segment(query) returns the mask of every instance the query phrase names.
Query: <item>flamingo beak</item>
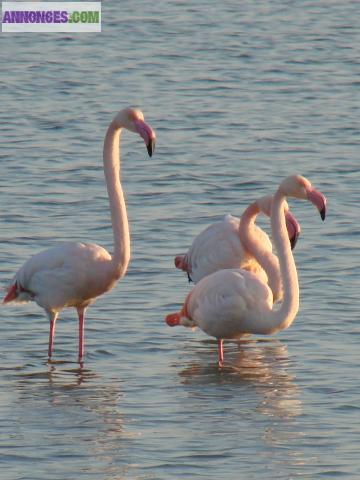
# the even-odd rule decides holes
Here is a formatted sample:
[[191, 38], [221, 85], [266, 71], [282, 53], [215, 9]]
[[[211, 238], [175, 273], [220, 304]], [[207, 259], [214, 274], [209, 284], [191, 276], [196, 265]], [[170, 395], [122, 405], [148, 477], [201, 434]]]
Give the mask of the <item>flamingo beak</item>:
[[292, 251], [295, 247], [301, 231], [300, 225], [294, 215], [289, 211], [288, 210], [285, 214], [286, 224]]
[[150, 157], [152, 157], [153, 153], [154, 153], [156, 141], [155, 138], [150, 138], [146, 146], [147, 146], [147, 150]]
[[307, 197], [309, 201], [313, 203], [318, 210], [320, 214], [322, 220], [324, 221], [326, 216], [326, 197], [320, 192], [313, 188], [312, 188], [307, 191]]
[[134, 121], [135, 127], [136, 130], [143, 139], [147, 148], [148, 153], [150, 157], [153, 155], [155, 149], [156, 139], [156, 135], [153, 129], [145, 122], [142, 120], [138, 119]]

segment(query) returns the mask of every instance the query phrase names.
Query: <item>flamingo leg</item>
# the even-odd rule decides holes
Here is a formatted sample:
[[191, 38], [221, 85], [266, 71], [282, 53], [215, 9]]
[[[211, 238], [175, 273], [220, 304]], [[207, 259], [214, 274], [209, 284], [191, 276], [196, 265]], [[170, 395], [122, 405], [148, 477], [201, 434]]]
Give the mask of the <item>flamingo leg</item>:
[[79, 344], [78, 359], [78, 363], [82, 363], [84, 355], [84, 334], [85, 314], [85, 308], [79, 308], [77, 309], [79, 321]]
[[218, 366], [221, 367], [223, 366], [224, 357], [223, 348], [223, 339], [218, 339]]
[[48, 350], [48, 356], [49, 360], [51, 359], [53, 351], [55, 332], [56, 321], [58, 316], [58, 312], [49, 312], [48, 315], [49, 315], [50, 323], [49, 337]]

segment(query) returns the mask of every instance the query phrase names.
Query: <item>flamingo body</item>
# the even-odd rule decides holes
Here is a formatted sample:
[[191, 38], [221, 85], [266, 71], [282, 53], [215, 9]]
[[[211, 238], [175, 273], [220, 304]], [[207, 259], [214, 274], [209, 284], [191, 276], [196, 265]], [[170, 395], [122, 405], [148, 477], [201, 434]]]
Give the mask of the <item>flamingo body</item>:
[[[250, 250], [244, 247], [239, 234], [240, 219], [231, 215], [226, 215], [221, 221], [211, 224], [196, 236], [186, 254], [175, 256], [175, 266], [188, 274], [189, 279], [196, 283], [206, 276], [216, 271], [224, 269], [239, 268], [251, 271], [261, 277], [266, 283], [267, 275], [264, 269], [252, 254]], [[255, 201], [257, 210], [248, 220], [248, 228], [252, 230], [253, 237], [265, 253], [272, 254], [272, 243], [268, 235], [254, 223], [257, 216], [260, 212], [269, 217], [271, 214], [272, 196], [268, 195]], [[284, 202], [284, 208], [288, 233], [293, 249], [295, 245], [300, 231], [300, 226], [295, 218], [289, 210], [287, 202]], [[277, 299], [281, 298], [281, 291], [272, 291]], [[246, 209], [243, 215], [248, 213]]]
[[[239, 237], [239, 229], [240, 219], [229, 214], [224, 216], [221, 221], [213, 223], [203, 230], [194, 240], [186, 255], [175, 257], [175, 265], [188, 273], [192, 281], [196, 283], [208, 275], [218, 270], [233, 268], [243, 268], [257, 273], [266, 277], [265, 273], [253, 256], [248, 253], [244, 248]], [[272, 244], [267, 234], [260, 228], [255, 225], [257, 235], [266, 250], [272, 250]]]
[[[202, 279], [192, 291], [188, 301], [187, 308], [188, 315], [193, 321], [193, 326], [197, 326], [207, 334], [216, 338], [229, 339], [237, 339], [248, 333], [272, 333], [270, 332], [254, 332], [258, 318], [263, 312], [271, 309], [273, 304], [273, 294], [268, 285], [254, 273], [241, 269], [227, 269], [217, 271]], [[183, 322], [180, 317], [180, 324]]]
[[[69, 242], [48, 249], [33, 256], [19, 269], [13, 281], [16, 286], [16, 296], [13, 300], [18, 302], [29, 301], [34, 301], [48, 312], [58, 312], [67, 307], [86, 307], [95, 301], [96, 297], [111, 289], [116, 282], [117, 278], [111, 271], [111, 255], [99, 245], [76, 242]], [[5, 298], [3, 302], [7, 303]]]

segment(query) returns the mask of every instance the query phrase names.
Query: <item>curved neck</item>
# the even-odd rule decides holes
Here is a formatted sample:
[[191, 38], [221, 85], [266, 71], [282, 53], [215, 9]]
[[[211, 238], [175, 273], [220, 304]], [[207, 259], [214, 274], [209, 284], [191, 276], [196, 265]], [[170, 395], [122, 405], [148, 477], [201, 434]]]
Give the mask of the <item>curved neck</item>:
[[285, 196], [280, 189], [274, 194], [272, 210], [271, 222], [273, 241], [277, 250], [280, 266], [280, 270], [283, 286], [283, 301], [280, 308], [276, 311], [272, 310], [271, 316], [275, 329], [272, 331], [278, 331], [289, 327], [293, 321], [299, 309], [299, 288], [297, 272], [287, 232], [284, 210], [284, 206]]
[[260, 211], [258, 204], [255, 202], [246, 209], [241, 218], [239, 228], [239, 234], [241, 242], [246, 250], [254, 256], [266, 273], [268, 277], [268, 284], [273, 293], [273, 296], [276, 301], [281, 295], [282, 288], [279, 262], [277, 256], [270, 251], [264, 248], [254, 227], [256, 219]]
[[120, 277], [125, 274], [130, 258], [130, 238], [128, 221], [125, 201], [123, 192], [120, 181], [120, 137], [122, 129], [113, 120], [108, 128], [104, 142], [103, 155], [104, 171], [108, 194], [110, 207], [114, 241], [114, 249], [111, 262], [116, 277]]
[[[272, 238], [278, 254], [278, 258], [280, 273], [280, 277], [283, 287], [283, 300], [279, 309], [270, 308], [262, 313], [257, 320], [256, 324], [251, 327], [251, 333], [266, 334], [271, 334], [289, 327], [293, 321], [298, 311], [299, 305], [299, 289], [297, 273], [287, 232], [284, 211], [284, 206], [285, 196], [279, 189], [273, 198], [271, 218]], [[245, 244], [269, 276], [269, 267], [264, 260], [266, 256], [262, 254], [255, 241], [255, 249], [251, 243]], [[256, 207], [251, 205], [242, 226], [240, 222], [241, 234], [247, 243], [252, 236], [250, 235], [246, 236], [246, 221], [254, 221], [256, 217]], [[272, 261], [270, 256], [277, 257], [271, 253], [268, 258]]]

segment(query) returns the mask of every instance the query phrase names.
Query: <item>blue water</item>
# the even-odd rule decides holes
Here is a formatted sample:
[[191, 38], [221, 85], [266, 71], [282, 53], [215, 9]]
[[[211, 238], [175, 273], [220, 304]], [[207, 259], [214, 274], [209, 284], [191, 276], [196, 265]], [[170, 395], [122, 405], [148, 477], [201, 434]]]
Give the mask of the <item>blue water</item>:
[[[77, 366], [77, 312], [65, 309], [58, 323], [53, 364], [47, 364], [48, 323], [40, 308], [32, 304], [0, 308], [0, 478], [6, 480], [211, 479], [360, 478], [359, 443], [359, 288], [360, 284], [359, 239], [359, 43], [358, 1], [310, 1], [140, 2], [102, 2], [102, 34], [0, 34], [0, 117], [1, 285], [4, 289], [19, 266], [32, 254], [64, 240], [94, 241], [112, 251], [112, 235], [101, 160], [104, 133], [111, 118], [123, 106], [138, 104], [159, 136], [155, 156], [150, 160], [142, 143], [136, 136], [124, 133], [122, 147], [122, 175], [131, 226], [132, 260], [127, 274], [110, 294], [104, 295], [89, 309], [86, 333], [86, 360], [83, 370]], [[329, 212], [324, 225], [310, 204], [293, 201], [289, 202], [303, 229], [295, 254], [301, 289], [301, 309], [291, 328], [273, 337], [251, 337], [242, 343], [225, 343], [226, 366], [221, 372], [216, 366], [216, 343], [200, 331], [167, 328], [163, 317], [179, 307], [190, 287], [183, 275], [173, 267], [173, 255], [185, 251], [196, 233], [227, 212], [238, 216], [253, 199], [273, 191], [284, 177], [295, 172], [307, 176], [328, 198]]]

